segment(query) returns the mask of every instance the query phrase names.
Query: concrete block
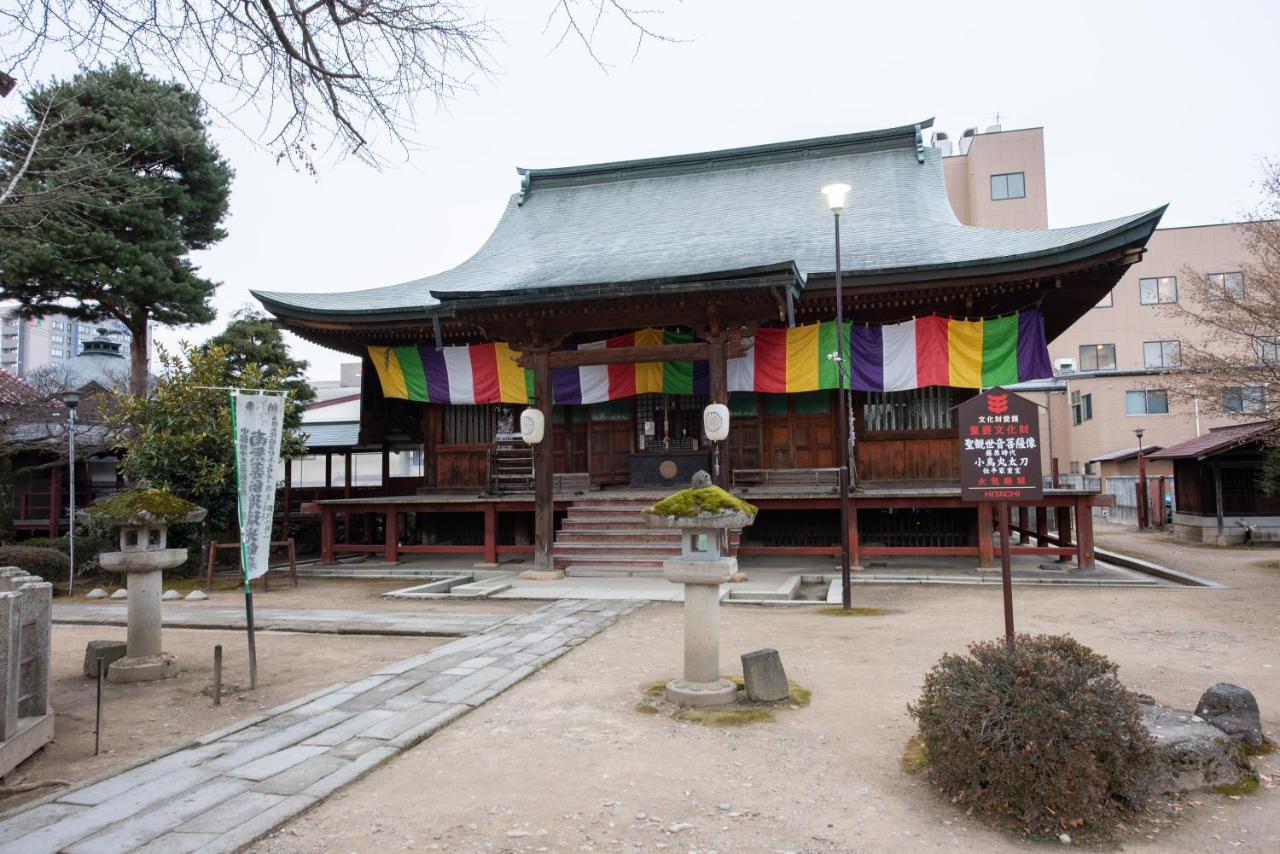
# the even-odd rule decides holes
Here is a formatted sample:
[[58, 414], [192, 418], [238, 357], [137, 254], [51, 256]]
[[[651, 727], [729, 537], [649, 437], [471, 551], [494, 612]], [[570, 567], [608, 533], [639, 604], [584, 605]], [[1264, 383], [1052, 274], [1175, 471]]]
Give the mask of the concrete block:
[[772, 702], [787, 699], [790, 693], [789, 684], [778, 651], [771, 649], [763, 649], [741, 655], [746, 692], [749, 699], [764, 702]]
[[127, 646], [124, 641], [112, 640], [92, 640], [87, 642], [83, 666], [83, 675], [88, 678], [96, 678], [99, 658], [103, 659], [107, 669], [115, 661], [125, 656]]
[[120, 600], [128, 599], [128, 592], [126, 588], [119, 588], [111, 594], [110, 598]]
[[99, 587], [94, 587], [86, 596], [87, 599], [103, 599], [108, 598], [107, 592], [103, 589]]

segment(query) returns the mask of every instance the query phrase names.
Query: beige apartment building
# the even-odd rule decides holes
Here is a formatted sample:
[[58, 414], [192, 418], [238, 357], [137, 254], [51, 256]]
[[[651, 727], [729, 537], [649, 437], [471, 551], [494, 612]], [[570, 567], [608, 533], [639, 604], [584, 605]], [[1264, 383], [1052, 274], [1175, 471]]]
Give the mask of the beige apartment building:
[[[1136, 475], [1137, 430], [1141, 428], [1143, 448], [1166, 447], [1196, 437], [1214, 427], [1248, 420], [1260, 401], [1260, 388], [1229, 388], [1216, 400], [1188, 400], [1170, 392], [1174, 381], [1167, 370], [1179, 364], [1182, 342], [1197, 340], [1198, 330], [1176, 307], [1189, 299], [1188, 274], [1191, 269], [1213, 277], [1215, 286], [1248, 289], [1242, 270], [1246, 254], [1238, 230], [1230, 223], [1156, 230], [1141, 262], [1131, 267], [1109, 296], [1049, 345], [1056, 378], [1026, 385], [1020, 390], [1041, 405], [1046, 473], [1050, 467], [1050, 446], [1062, 473], [1105, 478]], [[935, 134], [934, 145], [943, 149], [947, 192], [958, 219], [967, 224], [1001, 228], [1046, 228], [1048, 223], [1043, 128], [1008, 130], [993, 127], [984, 132], [968, 129], [956, 144], [943, 133]], [[1149, 476], [1172, 475], [1171, 463], [1152, 461], [1146, 466]]]

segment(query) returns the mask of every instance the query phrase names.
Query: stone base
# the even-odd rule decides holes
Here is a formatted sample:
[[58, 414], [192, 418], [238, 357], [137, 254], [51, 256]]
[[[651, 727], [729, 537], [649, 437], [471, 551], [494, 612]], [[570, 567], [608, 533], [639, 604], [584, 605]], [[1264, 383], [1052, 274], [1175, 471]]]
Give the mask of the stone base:
[[110, 666], [115, 662], [125, 657], [127, 653], [127, 645], [124, 641], [104, 640], [92, 640], [87, 643], [83, 666], [83, 675], [88, 678], [97, 678], [98, 658], [104, 659], [104, 672], [109, 672]]
[[113, 662], [107, 672], [107, 680], [114, 683], [129, 683], [160, 680], [175, 677], [179, 671], [175, 656], [165, 653], [159, 655], [140, 658], [125, 657]]
[[4, 777], [18, 765], [44, 746], [54, 738], [54, 714], [50, 712], [43, 715], [17, 718], [17, 730], [11, 737], [0, 742], [0, 778]]
[[1154, 790], [1165, 793], [1175, 793], [1207, 790], [1220, 786], [1234, 786], [1256, 776], [1237, 747], [1225, 733], [1192, 714], [1158, 705], [1141, 705], [1143, 724], [1156, 743], [1158, 766], [1153, 783]]
[[686, 708], [702, 708], [726, 705], [736, 701], [739, 689], [733, 682], [723, 679], [707, 683], [695, 683], [680, 678], [666, 683], [665, 696], [668, 701], [678, 706]]

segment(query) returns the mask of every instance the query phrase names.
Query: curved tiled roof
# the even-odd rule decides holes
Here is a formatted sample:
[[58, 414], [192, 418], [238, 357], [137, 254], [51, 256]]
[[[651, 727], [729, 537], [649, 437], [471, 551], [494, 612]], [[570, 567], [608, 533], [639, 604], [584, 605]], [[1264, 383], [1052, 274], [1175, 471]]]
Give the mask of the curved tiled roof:
[[801, 277], [832, 272], [832, 219], [818, 191], [823, 185], [843, 180], [854, 188], [842, 218], [842, 266], [851, 275], [938, 271], [1052, 256], [1157, 220], [1164, 208], [1098, 223], [1048, 230], [1009, 230], [968, 227], [957, 221], [946, 194], [940, 150], [919, 145], [919, 130], [929, 122], [880, 131], [719, 152], [551, 170], [522, 170], [523, 188], [511, 198], [493, 233], [474, 255], [453, 269], [394, 286], [344, 293], [253, 292], [274, 313], [361, 314], [426, 310], [443, 302], [467, 297], [531, 295], [541, 290], [721, 275], [734, 271], [793, 265]]

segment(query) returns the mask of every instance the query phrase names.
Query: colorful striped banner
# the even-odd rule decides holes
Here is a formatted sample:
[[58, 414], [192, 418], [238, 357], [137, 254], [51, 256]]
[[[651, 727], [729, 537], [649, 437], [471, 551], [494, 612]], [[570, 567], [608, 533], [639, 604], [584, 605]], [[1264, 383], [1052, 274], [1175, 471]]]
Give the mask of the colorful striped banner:
[[[899, 391], [934, 386], [978, 388], [1010, 384], [1052, 376], [1041, 311], [1032, 308], [1013, 315], [970, 321], [934, 315], [882, 326], [845, 325], [853, 389], [864, 391]], [[836, 323], [832, 321], [786, 329], [758, 329], [753, 346], [744, 356], [729, 361], [729, 390], [771, 393], [796, 393], [838, 387], [837, 366], [828, 356], [836, 350]]]
[[[1041, 310], [1030, 309], [1011, 315], [974, 321], [933, 315], [884, 326], [845, 325], [853, 389], [867, 391], [899, 391], [938, 385], [974, 388], [1004, 385], [1052, 376]], [[503, 341], [438, 349], [418, 346], [367, 347], [386, 398], [452, 404], [525, 403], [532, 398], [532, 372], [515, 364], [520, 354]], [[757, 330], [752, 348], [743, 356], [728, 361], [728, 390], [773, 393], [794, 393], [837, 388], [839, 371], [828, 355], [836, 351], [837, 329], [834, 320], [806, 326]], [[600, 403], [646, 393], [709, 395], [709, 374], [707, 362], [673, 361], [552, 369], [553, 401], [561, 406]], [[694, 340], [691, 332], [645, 329], [627, 335], [565, 348], [580, 350], [687, 343]]]
[[367, 350], [377, 373], [385, 397], [422, 402], [463, 404], [525, 403], [532, 397], [532, 373], [518, 366], [516, 360], [520, 354], [503, 341], [465, 346], [438, 348], [411, 345], [388, 347], [369, 346]]

